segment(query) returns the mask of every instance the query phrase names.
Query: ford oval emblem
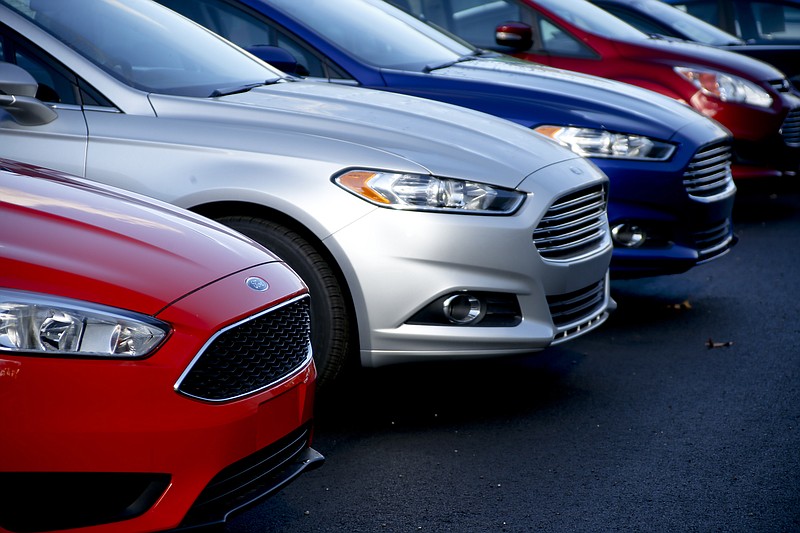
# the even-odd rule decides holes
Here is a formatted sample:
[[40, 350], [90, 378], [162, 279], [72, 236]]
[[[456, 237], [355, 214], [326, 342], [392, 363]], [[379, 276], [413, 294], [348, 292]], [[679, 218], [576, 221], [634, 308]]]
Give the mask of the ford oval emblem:
[[246, 279], [246, 285], [253, 290], [260, 292], [266, 291], [269, 287], [268, 283], [264, 279], [257, 277], [250, 277]]
[[583, 170], [578, 167], [573, 166], [571, 167], [570, 168], [571, 172], [577, 175], [581, 175], [583, 174]]

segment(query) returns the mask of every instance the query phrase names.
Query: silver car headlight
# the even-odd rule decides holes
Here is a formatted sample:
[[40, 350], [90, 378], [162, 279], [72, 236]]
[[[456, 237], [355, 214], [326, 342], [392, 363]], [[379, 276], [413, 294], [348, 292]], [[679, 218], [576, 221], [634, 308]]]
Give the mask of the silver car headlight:
[[473, 214], [505, 215], [513, 213], [526, 196], [521, 192], [481, 183], [455, 179], [441, 178], [428, 175], [366, 170], [351, 170], [335, 177], [333, 181], [346, 190], [376, 205], [397, 209]]
[[169, 333], [169, 328], [166, 324], [147, 316], [89, 303], [14, 290], [0, 290], [0, 353], [7, 351], [40, 355], [86, 357], [136, 358], [144, 357], [153, 351]]
[[767, 108], [771, 106], [773, 102], [772, 98], [764, 89], [752, 82], [733, 75], [711, 70], [686, 67], [674, 67], [675, 72], [688, 81], [705, 94], [712, 96], [724, 101], [743, 103], [759, 107]]
[[576, 154], [587, 157], [620, 159], [658, 161], [663, 161], [669, 159], [675, 150], [675, 146], [669, 143], [652, 139], [644, 136], [612, 132], [600, 129], [549, 125], [544, 125], [534, 128], [536, 132], [544, 135], [571, 149]]

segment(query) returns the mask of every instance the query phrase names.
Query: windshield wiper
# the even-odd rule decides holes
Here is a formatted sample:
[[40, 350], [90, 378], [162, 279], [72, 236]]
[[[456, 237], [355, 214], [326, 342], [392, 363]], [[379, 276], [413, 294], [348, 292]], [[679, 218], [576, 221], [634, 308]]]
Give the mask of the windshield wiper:
[[248, 92], [249, 91], [257, 87], [269, 85], [276, 83], [283, 80], [283, 78], [279, 77], [278, 78], [270, 79], [263, 82], [258, 82], [227, 88], [215, 89], [208, 97], [219, 97]]
[[434, 70], [436, 70], [449, 67], [462, 62], [470, 61], [478, 59], [483, 53], [483, 50], [477, 49], [466, 55], [461, 56], [456, 59], [442, 63], [443, 64], [425, 66], [423, 69], [423, 72], [428, 73]]

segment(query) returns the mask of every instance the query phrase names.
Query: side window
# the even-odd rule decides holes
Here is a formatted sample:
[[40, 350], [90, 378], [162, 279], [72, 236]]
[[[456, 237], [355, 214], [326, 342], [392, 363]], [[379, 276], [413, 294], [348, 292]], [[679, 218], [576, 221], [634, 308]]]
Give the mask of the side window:
[[670, 3], [675, 7], [711, 24], [715, 25], [719, 25], [720, 21], [720, 15], [717, 0], [701, 0], [697, 1]]
[[292, 54], [298, 64], [298, 75], [328, 78], [343, 78], [341, 71], [333, 68], [308, 46], [278, 29], [259, 15], [232, 5], [227, 2], [219, 0], [160, 0], [161, 3], [191, 19], [243, 48], [247, 48], [257, 45], [267, 45], [280, 47]]
[[783, 40], [791, 39], [795, 40], [800, 39], [800, 7], [774, 2], [760, 2], [756, 1], [749, 4], [750, 14], [755, 20], [760, 40], [779, 42]]
[[663, 25], [650, 18], [645, 17], [634, 11], [630, 10], [625, 6], [621, 6], [616, 4], [607, 5], [597, 3], [600, 7], [643, 32], [649, 34], [655, 34], [676, 37], [680, 37], [672, 29], [665, 25]]
[[495, 30], [498, 24], [509, 21], [522, 21], [521, 7], [513, 1], [503, 0], [488, 1], [484, 0], [451, 0], [451, 18], [449, 26], [452, 32], [477, 46], [487, 48], [496, 47], [495, 38]]
[[115, 107], [98, 92], [76, 76], [68, 69], [43, 51], [21, 38], [12, 39], [8, 34], [0, 33], [0, 60], [16, 64], [32, 75], [39, 85], [36, 97], [43, 102], [57, 104], [86, 105], [110, 107]]
[[298, 74], [305, 76], [324, 78], [341, 78], [342, 76], [336, 74], [332, 74], [323, 61], [307, 47], [301, 45], [299, 41], [281, 32], [276, 32], [276, 40], [275, 45], [291, 53], [302, 69], [298, 68]]
[[77, 79], [68, 71], [62, 68], [50, 59], [38, 54], [24, 46], [17, 46], [13, 55], [12, 62], [23, 68], [32, 75], [39, 85], [36, 97], [43, 102], [80, 105], [79, 93]]
[[559, 56], [567, 56], [583, 58], [595, 58], [594, 52], [561, 28], [552, 22], [540, 16], [538, 25], [543, 49], [547, 54]]

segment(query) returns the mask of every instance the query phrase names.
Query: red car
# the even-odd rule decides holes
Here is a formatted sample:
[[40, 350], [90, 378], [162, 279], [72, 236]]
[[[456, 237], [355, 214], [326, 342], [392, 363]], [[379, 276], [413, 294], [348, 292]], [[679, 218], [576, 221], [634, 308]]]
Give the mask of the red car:
[[644, 87], [682, 101], [728, 128], [734, 136], [734, 163], [732, 170], [735, 178], [794, 176], [800, 171], [800, 97], [781, 72], [766, 63], [735, 53], [697, 44], [651, 37], [585, 0], [415, 0], [387, 0], [481, 47], [509, 53], [521, 58], [564, 69], [587, 73]]
[[0, 531], [25, 532], [72, 530], [99, 532], [145, 532], [223, 523], [230, 513], [261, 500], [324, 459], [310, 447], [315, 371], [310, 350], [308, 293], [305, 285], [283, 262], [242, 236], [201, 217], [137, 196], [53, 172], [0, 159], [0, 516]]

